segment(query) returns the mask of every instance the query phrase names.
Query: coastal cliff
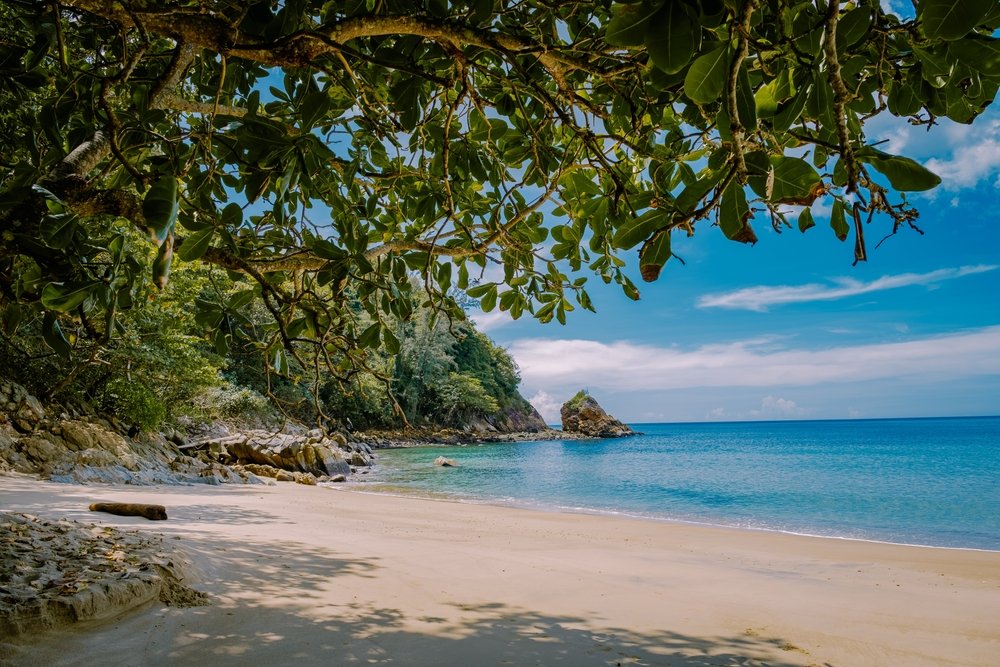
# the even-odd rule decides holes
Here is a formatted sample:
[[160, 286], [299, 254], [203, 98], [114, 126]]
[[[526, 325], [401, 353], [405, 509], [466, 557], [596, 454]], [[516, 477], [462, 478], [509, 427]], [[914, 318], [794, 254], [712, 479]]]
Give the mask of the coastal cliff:
[[563, 431], [567, 433], [575, 433], [597, 438], [615, 438], [636, 435], [632, 429], [606, 412], [593, 397], [585, 391], [580, 391], [571, 399], [562, 405], [560, 412]]

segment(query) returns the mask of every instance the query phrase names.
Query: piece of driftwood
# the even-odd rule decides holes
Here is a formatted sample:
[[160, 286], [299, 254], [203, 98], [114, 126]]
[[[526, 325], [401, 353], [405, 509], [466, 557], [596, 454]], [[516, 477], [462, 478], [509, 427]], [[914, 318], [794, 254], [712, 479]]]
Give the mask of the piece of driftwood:
[[103, 512], [123, 516], [140, 516], [150, 520], [167, 520], [167, 515], [165, 507], [161, 505], [134, 503], [94, 503], [89, 506], [90, 511]]

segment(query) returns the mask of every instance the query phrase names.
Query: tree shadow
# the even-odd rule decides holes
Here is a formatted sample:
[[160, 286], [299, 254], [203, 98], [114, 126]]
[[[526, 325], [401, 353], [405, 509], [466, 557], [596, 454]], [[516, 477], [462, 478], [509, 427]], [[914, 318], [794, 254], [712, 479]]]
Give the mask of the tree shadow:
[[437, 614], [406, 610], [356, 597], [358, 586], [343, 586], [347, 578], [376, 576], [380, 559], [343, 558], [334, 551], [297, 542], [228, 539], [204, 533], [185, 539], [184, 552], [203, 557], [196, 587], [212, 596], [212, 605], [192, 608], [153, 608], [133, 612], [109, 624], [48, 633], [19, 643], [19, 651], [8, 664], [59, 667], [66, 665], [209, 665], [217, 667], [253, 664], [340, 665], [657, 665], [682, 667], [745, 666], [799, 667], [816, 664], [806, 653], [777, 638], [750, 632], [737, 636], [694, 636], [670, 630], [642, 631], [606, 625], [594, 617], [553, 614], [500, 602], [449, 603]]

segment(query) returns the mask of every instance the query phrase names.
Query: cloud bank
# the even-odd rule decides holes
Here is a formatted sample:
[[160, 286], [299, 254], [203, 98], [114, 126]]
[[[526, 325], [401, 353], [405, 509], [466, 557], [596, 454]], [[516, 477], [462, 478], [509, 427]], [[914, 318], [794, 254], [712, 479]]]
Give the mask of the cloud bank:
[[917, 285], [930, 285], [971, 275], [989, 272], [998, 269], [999, 265], [976, 265], [954, 268], [947, 268], [925, 273], [910, 273], [887, 276], [868, 282], [847, 278], [834, 279], [833, 284], [812, 283], [798, 286], [779, 285], [775, 286], [760, 285], [727, 292], [704, 295], [696, 302], [699, 308], [741, 309], [762, 312], [773, 306], [795, 303], [836, 300], [864, 294]]
[[1000, 325], [970, 331], [898, 342], [813, 349], [781, 347], [773, 338], [707, 345], [688, 350], [620, 341], [611, 343], [576, 339], [566, 340], [523, 339], [514, 342], [508, 349], [519, 365], [524, 384], [531, 388], [580, 387], [618, 391], [650, 391], [708, 387], [752, 387], [807, 386], [885, 379], [934, 380], [1000, 374]]

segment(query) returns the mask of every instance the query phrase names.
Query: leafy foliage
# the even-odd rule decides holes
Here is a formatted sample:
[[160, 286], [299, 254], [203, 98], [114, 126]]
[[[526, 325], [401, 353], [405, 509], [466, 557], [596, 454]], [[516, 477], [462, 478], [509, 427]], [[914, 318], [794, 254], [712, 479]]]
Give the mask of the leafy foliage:
[[[585, 286], [592, 273], [639, 298], [621, 254], [638, 249], [641, 278], [654, 281], [672, 256], [671, 235], [713, 225], [735, 242], [756, 242], [755, 223], [789, 228], [789, 206], [832, 205], [835, 238], [845, 240], [854, 226], [854, 261], [866, 259], [863, 228], [884, 219], [887, 234], [916, 223], [905, 193], [933, 188], [940, 180], [912, 159], [879, 151], [865, 132], [865, 123], [884, 112], [929, 125], [942, 117], [969, 124], [995, 98], [1000, 82], [1000, 4], [987, 0], [960, 3], [918, 0], [914, 17], [889, 14], [877, 0], [843, 3], [760, 0], [647, 0], [620, 3], [456, 0], [452, 2], [272, 0], [163, 3], [134, 0], [13, 0], [0, 6], [0, 302], [5, 322], [31, 321], [50, 351], [65, 361], [115, 347], [135, 311], [149, 307], [150, 287], [173, 290], [178, 260], [203, 264], [214, 287], [192, 300], [195, 333], [206, 333], [217, 355], [235, 346], [266, 361], [261, 375], [271, 395], [306, 382], [314, 406], [330, 380], [347, 385], [362, 371], [385, 375], [381, 355], [408, 355], [398, 331], [419, 306], [459, 322], [463, 316], [452, 295], [463, 291], [489, 309], [562, 322], [575, 307], [594, 308]], [[460, 373], [431, 355], [429, 376], [412, 363], [402, 392], [409, 410], [434, 388], [426, 378]], [[815, 226], [807, 207], [797, 220], [803, 231]], [[488, 266], [502, 267], [502, 278], [487, 279]]]
[[124, 422], [146, 430], [155, 429], [162, 423], [167, 414], [165, 406], [148, 386], [141, 382], [127, 379], [123, 377], [117, 377], [103, 387], [99, 396], [102, 409], [115, 415]]

